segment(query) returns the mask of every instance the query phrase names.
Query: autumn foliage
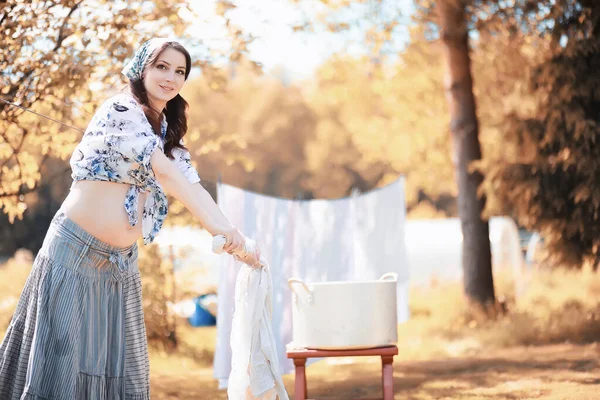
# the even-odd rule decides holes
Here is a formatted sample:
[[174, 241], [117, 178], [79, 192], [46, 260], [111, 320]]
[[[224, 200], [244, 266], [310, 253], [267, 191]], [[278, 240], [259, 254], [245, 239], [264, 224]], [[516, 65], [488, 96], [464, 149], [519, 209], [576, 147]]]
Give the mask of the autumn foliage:
[[[236, 7], [232, 2], [220, 2], [219, 9], [229, 33], [230, 47], [219, 55], [199, 38], [186, 38], [196, 50], [196, 64], [202, 70], [187, 83], [183, 94], [191, 106], [187, 143], [205, 185], [212, 190], [217, 180], [270, 195], [292, 198], [333, 198], [347, 195], [354, 189], [366, 191], [404, 175], [407, 183], [406, 201], [410, 217], [455, 216], [457, 192], [449, 130], [450, 119], [444, 95], [444, 72], [435, 20], [426, 17], [435, 10], [433, 1], [416, 1], [417, 15], [413, 21], [374, 0], [321, 2], [332, 13], [316, 21], [300, 21], [290, 29], [300, 32], [318, 32], [317, 25], [342, 35], [359, 22], [371, 22], [365, 31], [368, 53], [356, 55], [334, 54], [308, 79], [290, 84], [271, 71], [262, 74], [247, 55], [250, 38], [227, 21], [227, 13]], [[471, 167], [480, 169], [486, 179], [479, 191], [487, 197], [486, 215], [509, 214], [523, 227], [541, 232], [558, 261], [579, 267], [583, 261], [597, 263], [600, 247], [598, 240], [600, 196], [598, 185], [598, 93], [599, 7], [590, 2], [570, 0], [539, 2], [521, 0], [509, 7], [494, 1], [466, 1], [471, 33], [471, 59], [483, 160]], [[122, 8], [121, 3], [102, 0], [92, 3], [66, 0], [50, 2], [0, 2], [0, 35], [3, 45], [0, 55], [0, 99], [19, 104], [79, 129], [84, 128], [99, 103], [125, 83], [118, 71], [137, 45], [158, 32], [181, 35], [189, 20], [185, 1], [136, 2]], [[69, 187], [67, 158], [82, 132], [0, 102], [0, 208], [0, 253], [12, 253], [18, 245], [37, 250], [44, 232], [32, 229], [49, 221]], [[358, 22], [333, 16], [354, 5], [365, 10]], [[180, 205], [173, 202], [171, 222], [190, 223], [190, 219]], [[404, 45], [396, 46], [400, 29], [406, 33]]]

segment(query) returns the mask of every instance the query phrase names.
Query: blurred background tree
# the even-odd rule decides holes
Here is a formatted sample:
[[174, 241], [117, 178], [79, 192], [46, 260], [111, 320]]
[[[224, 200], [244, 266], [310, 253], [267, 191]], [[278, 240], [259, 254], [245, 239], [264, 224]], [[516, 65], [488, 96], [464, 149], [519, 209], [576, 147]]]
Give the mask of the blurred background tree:
[[592, 1], [563, 0], [535, 7], [533, 2], [525, 2], [534, 12], [521, 15], [510, 9], [506, 10], [512, 21], [511, 29], [523, 35], [530, 33], [544, 38], [543, 56], [525, 68], [530, 100], [526, 106], [507, 115], [503, 125], [505, 144], [517, 150], [502, 159], [491, 158], [484, 164], [487, 175], [485, 191], [494, 194], [499, 209], [515, 216], [522, 225], [531, 230], [540, 232], [551, 255], [550, 264], [580, 268], [587, 263], [596, 269], [600, 260], [600, 190], [599, 186], [600, 138], [600, 83], [598, 71], [600, 64], [600, 4]]
[[491, 246], [489, 238], [489, 224], [482, 214], [486, 199], [478, 190], [484, 177], [481, 171], [472, 169], [471, 164], [480, 160], [482, 156], [479, 138], [479, 124], [476, 101], [473, 91], [473, 80], [470, 41], [470, 31], [466, 9], [466, 2], [459, 0], [439, 0], [435, 3], [439, 12], [438, 21], [446, 69], [445, 80], [445, 89], [450, 115], [449, 129], [452, 137], [452, 156], [458, 188], [458, 213], [461, 221], [462, 241], [462, 261], [464, 292], [468, 300], [480, 306], [496, 305], [491, 258]]

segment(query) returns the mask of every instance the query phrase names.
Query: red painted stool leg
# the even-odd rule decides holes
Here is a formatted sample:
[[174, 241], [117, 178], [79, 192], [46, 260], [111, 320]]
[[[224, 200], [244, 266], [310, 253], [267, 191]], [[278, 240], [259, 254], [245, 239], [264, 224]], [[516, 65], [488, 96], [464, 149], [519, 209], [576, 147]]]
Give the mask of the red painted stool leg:
[[298, 359], [294, 359], [295, 371], [295, 400], [305, 400], [307, 397], [307, 386], [305, 366], [306, 362], [306, 358], [302, 358]]
[[382, 376], [383, 396], [383, 400], [394, 400], [393, 385], [393, 356], [382, 356]]

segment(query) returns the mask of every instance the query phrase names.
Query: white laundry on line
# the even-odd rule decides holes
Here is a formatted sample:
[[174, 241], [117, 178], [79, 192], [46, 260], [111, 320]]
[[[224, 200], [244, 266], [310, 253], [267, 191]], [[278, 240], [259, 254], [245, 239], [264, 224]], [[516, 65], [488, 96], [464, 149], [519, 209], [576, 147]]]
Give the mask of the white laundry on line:
[[[292, 297], [287, 285], [287, 280], [294, 275], [308, 282], [351, 280], [373, 280], [388, 272], [396, 272], [398, 276], [398, 323], [408, 319], [408, 269], [404, 239], [405, 208], [404, 195], [404, 180], [401, 178], [388, 186], [366, 193], [342, 199], [301, 201], [276, 198], [258, 194], [223, 184], [217, 186], [218, 205], [230, 221], [248, 236], [256, 240], [265, 256], [270, 260], [273, 289], [273, 303], [272, 326], [282, 373], [293, 372], [293, 363], [286, 358], [286, 344], [292, 341]], [[234, 307], [234, 289], [239, 268], [231, 257], [222, 256], [218, 290], [217, 338], [214, 362], [214, 377], [220, 381], [220, 387], [225, 387], [231, 371], [231, 350], [229, 341], [232, 329], [231, 325]]]

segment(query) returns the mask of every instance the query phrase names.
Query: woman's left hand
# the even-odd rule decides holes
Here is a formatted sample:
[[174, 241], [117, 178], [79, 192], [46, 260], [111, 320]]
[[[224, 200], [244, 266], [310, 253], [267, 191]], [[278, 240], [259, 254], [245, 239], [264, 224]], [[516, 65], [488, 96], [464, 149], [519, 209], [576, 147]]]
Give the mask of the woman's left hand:
[[257, 244], [254, 247], [254, 252], [250, 252], [248, 253], [243, 257], [236, 256], [236, 260], [237, 259], [253, 268], [259, 268], [260, 264], [261, 252]]

